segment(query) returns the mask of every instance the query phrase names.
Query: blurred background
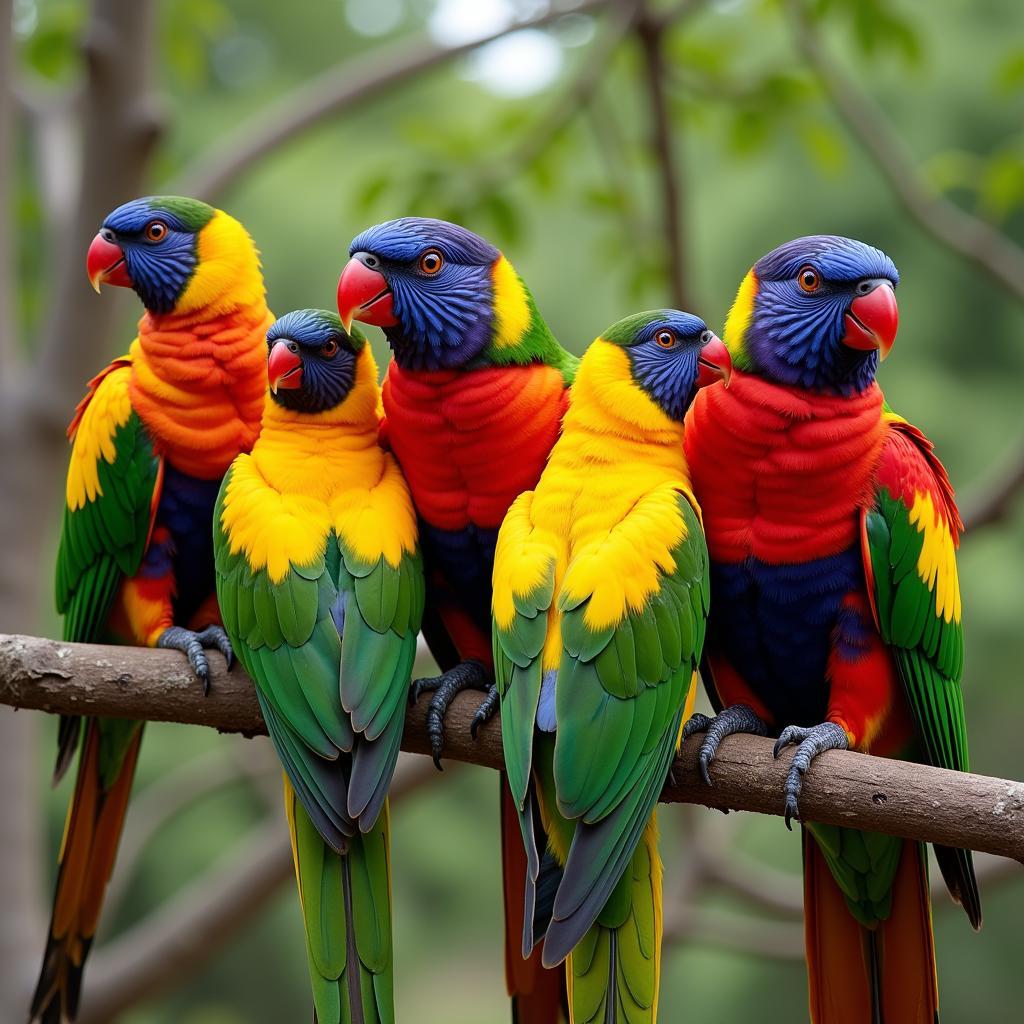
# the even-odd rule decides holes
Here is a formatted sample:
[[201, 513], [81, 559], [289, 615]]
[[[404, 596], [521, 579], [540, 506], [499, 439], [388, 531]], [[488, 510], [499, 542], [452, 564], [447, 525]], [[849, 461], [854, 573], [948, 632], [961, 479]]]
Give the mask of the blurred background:
[[[880, 376], [890, 402], [930, 433], [957, 486], [970, 527], [960, 558], [967, 636], [967, 703], [976, 771], [1021, 779], [1023, 516], [1013, 497], [1024, 481], [1024, 15], [1018, 1], [723, 0], [646, 3], [621, 0], [332, 0], [303, 4], [258, 0], [0, 0], [0, 630], [59, 636], [50, 584], [67, 453], [62, 431], [88, 377], [129, 344], [139, 311], [133, 295], [88, 290], [84, 250], [107, 211], [136, 194], [189, 193], [223, 206], [246, 224], [262, 250], [272, 309], [331, 304], [350, 238], [369, 223], [410, 212], [453, 218], [493, 239], [518, 267], [559, 339], [575, 351], [624, 313], [657, 305], [683, 305], [720, 327], [738, 282], [756, 257], [788, 238], [817, 231], [855, 235], [888, 251], [902, 271], [900, 340]], [[307, 977], [279, 800], [278, 767], [267, 744], [177, 726], [151, 726], [103, 925], [86, 979], [82, 1024], [277, 1024], [308, 1019]], [[661, 1020], [792, 1022], [807, 1018], [800, 929], [799, 842], [778, 820], [676, 807], [663, 809], [667, 930]], [[412, 758], [401, 766], [393, 826], [398, 1016], [422, 1024], [496, 1024], [507, 1020], [500, 949], [496, 775], [454, 765], [441, 777]], [[56, 721], [3, 711], [0, 729], [0, 1020], [20, 1021], [37, 971], [68, 787], [48, 790]], [[1014, 1020], [1024, 999], [1018, 940], [1024, 911], [1024, 870], [981, 857], [986, 924], [979, 936], [939, 892], [935, 914], [945, 1022]]]

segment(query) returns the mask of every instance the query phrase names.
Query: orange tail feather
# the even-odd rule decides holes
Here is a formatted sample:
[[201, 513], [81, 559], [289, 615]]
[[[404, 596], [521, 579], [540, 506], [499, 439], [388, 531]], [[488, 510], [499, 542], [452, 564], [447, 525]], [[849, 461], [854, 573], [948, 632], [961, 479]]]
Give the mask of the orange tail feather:
[[923, 849], [915, 842], [905, 842], [894, 881], [892, 908], [889, 917], [872, 930], [863, 926], [853, 917], [814, 839], [805, 831], [804, 842], [805, 935], [809, 980], [810, 1014], [812, 1024], [937, 1024], [938, 998], [929, 890]]
[[564, 968], [546, 969], [541, 964], [542, 947], [539, 943], [528, 960], [522, 957], [523, 917], [527, 862], [516, 808], [504, 773], [500, 773], [501, 799], [501, 832], [505, 921], [505, 957], [507, 986], [512, 1002], [512, 1019], [515, 1024], [560, 1024], [567, 1019]]
[[31, 1006], [30, 1019], [55, 1024], [74, 1019], [77, 1014], [84, 966], [97, 926], [107, 885], [113, 868], [135, 770], [142, 733], [141, 727], [128, 748], [120, 772], [112, 786], [103, 790], [100, 774], [100, 732], [94, 721], [88, 725], [74, 793], [69, 808], [61, 851], [52, 917], [41, 973]]

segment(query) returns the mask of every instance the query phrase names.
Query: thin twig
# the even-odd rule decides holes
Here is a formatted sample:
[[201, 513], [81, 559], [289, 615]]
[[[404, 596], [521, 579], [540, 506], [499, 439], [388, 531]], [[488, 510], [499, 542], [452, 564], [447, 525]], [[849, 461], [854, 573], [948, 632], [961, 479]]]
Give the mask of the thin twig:
[[[291, 849], [282, 815], [281, 820], [260, 825], [219, 859], [216, 865], [119, 937], [97, 950], [87, 975], [83, 1005], [76, 1024], [105, 1024], [136, 1004], [178, 984], [207, 961], [243, 925], [254, 918], [292, 874]], [[392, 802], [403, 799], [437, 774], [428, 757], [401, 760], [392, 784]]]
[[834, 108], [875, 164], [908, 214], [923, 228], [947, 247], [987, 273], [1019, 301], [1024, 301], [1024, 250], [990, 223], [962, 209], [929, 187], [922, 178], [904, 142], [882, 113], [841, 69], [834, 56], [827, 51], [803, 0], [785, 0], [785, 6], [798, 48], [818, 78]]
[[1017, 454], [1014, 461], [995, 482], [968, 502], [964, 516], [965, 532], [971, 533], [986, 527], [1004, 522], [1010, 517], [1015, 500], [1024, 487], [1024, 449]]
[[608, 7], [617, 0], [587, 0], [573, 5], [556, 4], [540, 15], [517, 21], [477, 39], [453, 46], [444, 46], [431, 41], [417, 40], [370, 52], [322, 72], [267, 109], [263, 109], [213, 145], [192, 165], [178, 176], [172, 190], [214, 201], [259, 161], [296, 136], [382, 94], [497, 39], [523, 29], [545, 27], [568, 13], [596, 13]]
[[651, 126], [651, 146], [660, 184], [662, 228], [667, 249], [669, 294], [673, 305], [682, 310], [688, 307], [687, 263], [680, 166], [676, 154], [676, 141], [679, 134], [673, 127], [666, 86], [667, 68], [664, 50], [665, 21], [645, 14], [638, 22], [636, 32], [644, 55], [643, 68]]

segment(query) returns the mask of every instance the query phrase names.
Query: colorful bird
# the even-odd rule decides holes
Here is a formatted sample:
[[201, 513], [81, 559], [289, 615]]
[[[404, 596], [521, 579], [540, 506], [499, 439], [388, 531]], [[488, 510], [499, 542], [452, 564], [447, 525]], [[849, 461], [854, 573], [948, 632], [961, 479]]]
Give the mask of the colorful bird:
[[[474, 729], [494, 711], [499, 700], [492, 684], [490, 600], [494, 547], [499, 526], [515, 497], [536, 484], [558, 432], [576, 362], [556, 341], [517, 272], [495, 247], [463, 227], [433, 219], [405, 218], [373, 226], [355, 239], [338, 287], [338, 308], [344, 325], [355, 319], [382, 327], [394, 352], [383, 387], [386, 440], [406, 474], [419, 518], [428, 596], [423, 632], [443, 675], [414, 683], [414, 696], [434, 689], [428, 716], [434, 758], [440, 768], [444, 712], [456, 693], [468, 687], [490, 690], [474, 722]], [[502, 782], [502, 838], [506, 917], [506, 973], [519, 1021], [546, 1024], [561, 1018], [561, 974], [542, 970], [538, 955], [525, 965], [519, 953], [526, 864], [518, 834], [517, 813]]]
[[[709, 388], [698, 396], [687, 423], [686, 450], [711, 552], [712, 607], [706, 648], [707, 682], [718, 717], [694, 716], [686, 732], [708, 729], [700, 757], [705, 773], [723, 736], [740, 731], [777, 734], [776, 753], [797, 744], [785, 786], [787, 822], [798, 815], [802, 775], [820, 751], [847, 748], [967, 771], [968, 755], [960, 681], [963, 661], [961, 607], [955, 556], [961, 525], [948, 477], [922, 433], [889, 409], [875, 380], [878, 364], [892, 346], [897, 331], [896, 267], [883, 252], [849, 238], [816, 236], [791, 241], [763, 257], [744, 278], [724, 334], [736, 369], [729, 389]], [[819, 1024], [879, 1022], [934, 1024], [938, 1002], [925, 850], [918, 842], [809, 823], [804, 828], [805, 917], [812, 1019]], [[977, 929], [981, 923], [980, 900], [969, 851], [935, 847], [945, 884]]]
[[[537, 487], [516, 499], [499, 533], [495, 560], [493, 649], [507, 773], [530, 865], [525, 895], [524, 957], [543, 938], [543, 963], [550, 967], [565, 961], [573, 1024], [653, 1024], [657, 1018], [662, 922], [661, 862], [658, 854], [655, 806], [678, 743], [683, 719], [692, 709], [693, 681], [701, 655], [709, 598], [708, 555], [683, 453], [683, 417], [697, 387], [727, 375], [725, 349], [700, 319], [687, 313], [661, 309], [622, 319], [592, 344], [580, 362], [562, 432]], [[543, 848], [537, 844], [538, 822], [563, 873], [553, 891], [538, 886]]]
[[217, 592], [234, 651], [253, 679], [268, 730], [285, 770], [285, 798], [318, 1024], [383, 1024], [394, 1020], [392, 962], [388, 791], [399, 749], [424, 600], [424, 586], [414, 510], [405, 481], [393, 457], [378, 446], [379, 396], [376, 365], [362, 335], [345, 331], [336, 313], [303, 309], [276, 320], [268, 333], [270, 397], [252, 454], [238, 456], [224, 480], [215, 515]]
[[[270, 322], [257, 251], [241, 224], [227, 214], [190, 198], [154, 197], [130, 201], [110, 214], [88, 250], [87, 271], [95, 289], [103, 283], [134, 288], [147, 309], [127, 355], [115, 360], [93, 380], [67, 432], [73, 443], [56, 577], [57, 607], [63, 615], [66, 641], [122, 643], [183, 650], [206, 690], [209, 674], [205, 648], [218, 648], [230, 662], [231, 649], [216, 608], [210, 523], [221, 477], [237, 454], [250, 448], [258, 432], [266, 387], [265, 332]], [[76, 1017], [84, 964], [97, 926], [122, 827], [143, 730], [142, 722], [93, 718], [64, 717], [60, 726], [56, 777], [61, 777], [80, 745], [79, 769], [62, 843], [53, 912], [41, 974], [31, 1006], [31, 1019], [51, 1024]]]

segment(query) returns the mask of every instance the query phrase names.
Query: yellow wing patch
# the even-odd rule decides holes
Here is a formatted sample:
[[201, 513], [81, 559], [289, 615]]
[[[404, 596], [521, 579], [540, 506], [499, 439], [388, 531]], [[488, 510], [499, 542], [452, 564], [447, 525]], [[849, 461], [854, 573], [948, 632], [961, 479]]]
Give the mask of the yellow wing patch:
[[935, 595], [936, 614], [948, 622], [961, 622], [961, 601], [954, 541], [948, 525], [936, 509], [931, 494], [917, 490], [909, 521], [923, 534], [923, 545], [918, 559], [917, 570], [921, 579]]
[[617, 625], [629, 611], [641, 611], [647, 599], [660, 588], [660, 574], [671, 574], [677, 569], [671, 552], [687, 535], [686, 525], [678, 510], [678, 495], [684, 484], [662, 485], [642, 498], [624, 519], [601, 536], [586, 542], [571, 559], [562, 588], [563, 595], [574, 603], [590, 598], [583, 618], [587, 626], [596, 631]]
[[550, 546], [540, 539], [530, 517], [535, 492], [523, 492], [512, 505], [503, 522], [496, 545], [492, 583], [492, 611], [497, 628], [504, 630], [511, 628], [516, 612], [514, 602], [514, 596], [526, 597], [542, 586], [551, 573], [555, 555]]
[[331, 501], [331, 515], [335, 531], [359, 558], [375, 563], [382, 555], [389, 565], [397, 567], [405, 553], [414, 553], [417, 542], [416, 516], [406, 482], [397, 464], [390, 455], [384, 455], [384, 471], [379, 482], [373, 488], [344, 491]]
[[520, 341], [530, 322], [530, 311], [524, 285], [515, 270], [504, 256], [499, 256], [492, 269], [492, 279], [494, 291], [493, 305], [496, 317], [495, 334], [493, 344], [498, 348], [514, 346]]
[[266, 570], [273, 584], [281, 582], [288, 573], [291, 565], [307, 565], [323, 555], [332, 523], [327, 505], [317, 498], [299, 494], [283, 494], [270, 487], [248, 454], [235, 459], [225, 495], [221, 521], [232, 554], [243, 552], [252, 571]]
[[115, 432], [128, 421], [132, 411], [129, 390], [131, 367], [123, 366], [110, 372], [100, 383], [84, 409], [76, 430], [66, 483], [66, 499], [69, 510], [74, 511], [102, 496], [98, 473], [98, 464], [101, 458], [110, 465], [116, 460]]

